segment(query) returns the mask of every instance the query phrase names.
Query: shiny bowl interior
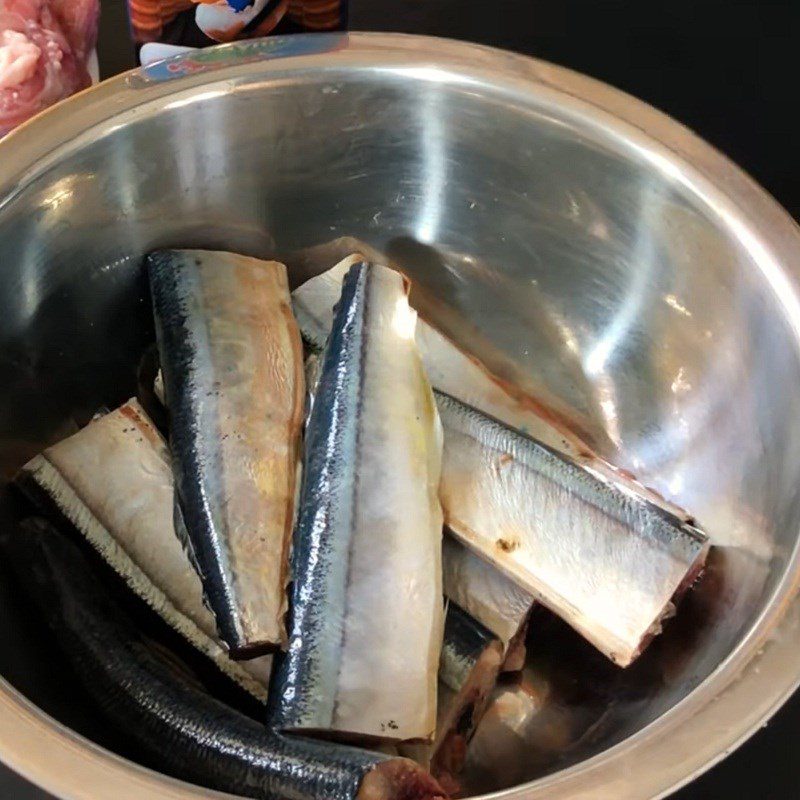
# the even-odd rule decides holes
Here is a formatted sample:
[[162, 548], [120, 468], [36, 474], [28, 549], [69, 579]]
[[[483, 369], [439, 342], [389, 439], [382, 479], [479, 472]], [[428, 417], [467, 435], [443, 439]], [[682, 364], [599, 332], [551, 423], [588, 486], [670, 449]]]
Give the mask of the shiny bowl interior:
[[[531, 633], [529, 673], [541, 688], [542, 725], [499, 758], [493, 773], [474, 776], [474, 791], [508, 788], [512, 797], [646, 798], [661, 795], [725, 755], [779, 705], [800, 677], [795, 589], [800, 508], [800, 234], [787, 215], [740, 171], [680, 126], [634, 99], [566, 70], [489, 49], [418, 37], [358, 34], [281, 39], [222, 48], [212, 57], [122, 76], [59, 106], [0, 143], [0, 455], [4, 480], [44, 445], [66, 435], [101, 406], [113, 406], [134, 393], [137, 358], [154, 335], [140, 257], [159, 246], [217, 247], [285, 259], [296, 283], [310, 270], [306, 249], [347, 235], [378, 248], [415, 279], [423, 311], [502, 373], [535, 391], [602, 454], [691, 511], [714, 539], [707, 575], [649, 651], [627, 672], [614, 668], [557, 622], [543, 615]], [[0, 757], [59, 796], [90, 797], [100, 785], [122, 797], [199, 797], [197, 790], [135, 766], [138, 757], [98, 719], [0, 562]], [[7, 497], [2, 509], [6, 525], [19, 510]]]

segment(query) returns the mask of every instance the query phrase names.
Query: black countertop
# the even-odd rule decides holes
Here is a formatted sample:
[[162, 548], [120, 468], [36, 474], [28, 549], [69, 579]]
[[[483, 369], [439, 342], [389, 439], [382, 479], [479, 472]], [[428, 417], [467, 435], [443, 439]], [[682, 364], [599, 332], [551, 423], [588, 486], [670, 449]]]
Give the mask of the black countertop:
[[[646, 101], [690, 127], [740, 165], [800, 220], [800, 151], [791, 122], [797, 94], [796, 47], [800, 46], [800, 2], [763, 0], [649, 0], [350, 0], [350, 29], [415, 32], [469, 40], [526, 53], [589, 74]], [[738, 751], [695, 782], [676, 793], [673, 800], [706, 800], [731, 796], [754, 800], [789, 800], [800, 795], [800, 697], [798, 693], [770, 722]], [[133, 65], [133, 56], [125, 25], [123, 0], [104, 0], [99, 54], [104, 77]], [[47, 795], [0, 767], [0, 799], [45, 800]]]

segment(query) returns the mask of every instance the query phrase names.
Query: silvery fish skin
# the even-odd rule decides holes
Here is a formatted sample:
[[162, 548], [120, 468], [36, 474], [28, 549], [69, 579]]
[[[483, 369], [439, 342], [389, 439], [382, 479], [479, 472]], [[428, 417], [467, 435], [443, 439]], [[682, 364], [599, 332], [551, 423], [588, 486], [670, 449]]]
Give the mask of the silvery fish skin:
[[445, 433], [440, 492], [447, 526], [462, 542], [488, 560], [555, 612], [619, 666], [628, 666], [660, 628], [661, 621], [674, 611], [673, 600], [694, 581], [702, 568], [709, 545], [706, 535], [613, 483], [604, 482], [555, 451], [441, 393], [436, 397]]
[[[445, 440], [441, 497], [446, 523], [457, 538], [558, 614], [619, 665], [630, 665], [674, 609], [671, 600], [695, 579], [703, 565], [708, 547], [707, 537], [689, 523], [684, 512], [675, 517], [668, 504], [595, 457], [573, 450], [579, 461], [568, 459], [570, 440], [487, 373], [430, 326], [420, 321], [415, 336], [440, 409]], [[313, 347], [318, 346], [331, 314], [326, 310], [347, 260], [295, 289], [292, 299], [304, 339]], [[524, 467], [518, 452], [528, 453], [535, 464], [544, 452], [562, 466], [561, 506], [551, 501], [547, 491], [535, 496], [528, 484], [538, 476], [535, 469]], [[611, 513], [622, 514], [622, 522], [594, 507], [592, 515], [608, 523], [592, 529], [585, 515], [592, 505], [577, 503], [581, 486], [593, 487], [597, 497], [607, 499]], [[542, 508], [550, 510], [549, 527], [541, 528]], [[547, 503], [541, 508], [533, 507], [533, 495]], [[446, 393], [451, 388], [459, 399]]]
[[451, 535], [444, 536], [442, 557], [444, 594], [494, 634], [503, 644], [504, 654], [513, 657], [513, 664], [504, 665], [504, 669], [519, 669], [524, 658], [524, 637], [528, 619], [535, 603], [534, 595], [521, 587], [493, 565], [466, 547]]
[[336, 737], [362, 737], [379, 741], [432, 740], [435, 726], [437, 670], [442, 637], [443, 613], [441, 578], [441, 510], [438, 499], [441, 433], [436, 407], [414, 344], [415, 314], [407, 304], [407, 286], [400, 275], [383, 267], [355, 263], [344, 282], [307, 429], [303, 485], [293, 551], [293, 592], [289, 650], [279, 663], [271, 689], [272, 724], [282, 730], [317, 732]]
[[[305, 383], [307, 388], [306, 397], [305, 412], [304, 416], [306, 421], [309, 419], [314, 398], [316, 384], [318, 379], [322, 361], [321, 352], [311, 352], [306, 356], [304, 365], [305, 379]], [[148, 390], [150, 393], [160, 405], [164, 413], [166, 409], [166, 402], [162, 372], [158, 370], [153, 381], [152, 388]]]
[[[568, 427], [544, 405], [525, 392], [493, 375], [475, 358], [463, 351], [425, 319], [419, 319], [416, 330], [416, 341], [430, 382], [434, 389], [449, 395], [567, 455], [601, 478], [614, 481], [687, 522], [692, 518], [681, 508], [639, 482], [627, 472], [618, 469], [597, 455]], [[347, 257], [328, 270], [308, 279], [292, 291], [292, 302], [303, 337], [310, 346], [319, 349], [323, 346], [330, 328], [333, 307], [339, 294], [341, 282], [350, 265], [363, 257], [356, 254]], [[309, 263], [299, 262], [299, 272], [307, 274], [318, 264], [320, 256], [315, 254]], [[328, 252], [331, 248], [323, 246], [321, 252]]]
[[[494, 566], [471, 551], [451, 536], [445, 535], [443, 539], [442, 552], [443, 587], [445, 596], [464, 609], [478, 622], [487, 628], [502, 642], [505, 658], [503, 670], [514, 671], [521, 669], [525, 656], [525, 633], [527, 629], [527, 622], [535, 602], [534, 595], [519, 586]], [[306, 359], [306, 382], [308, 389], [307, 405], [309, 414], [313, 406], [322, 358], [319, 353], [311, 352]]]
[[204, 251], [161, 251], [147, 257], [166, 398], [170, 413], [170, 437], [179, 503], [188, 537], [201, 571], [205, 593], [221, 635], [235, 657], [249, 658], [284, 645], [288, 555], [298, 477], [304, 394], [302, 344], [291, 310], [285, 266], [227, 253]]
[[316, 393], [316, 389], [322, 366], [322, 351], [317, 352], [311, 352], [306, 356], [305, 363], [305, 374], [307, 390], [305, 419], [307, 424], [310, 419]]
[[42, 452], [23, 467], [15, 481], [38, 505], [48, 501], [65, 521], [91, 546], [132, 591], [184, 639], [213, 662], [224, 673], [262, 702], [266, 701], [272, 659], [268, 655], [242, 663], [232, 662], [217, 635], [213, 616], [204, 605], [201, 582], [173, 528], [174, 484], [168, 445], [135, 399], [96, 419], [80, 431]]
[[[422, 320], [432, 323], [451, 345], [463, 351], [521, 404], [529, 404], [540, 416], [543, 412], [554, 424], [567, 432], [567, 438], [595, 450], [612, 453], [618, 448], [604, 429], [605, 419], [596, 401], [596, 394], [583, 368], [581, 356], [561, 318], [543, 298], [536, 281], [515, 281], [512, 274], [474, 254], [462, 253], [449, 246], [430, 246], [407, 237], [394, 238], [383, 253], [358, 237], [343, 236], [286, 253], [284, 259], [296, 287], [319, 274], [356, 252], [366, 260], [392, 267], [411, 280], [410, 302]], [[491, 329], [486, 323], [501, 303], [526, 342], [525, 353], [558, 352], [559, 358], [537, 361], [537, 370], [532, 372], [528, 355], [510, 357], [503, 347], [498, 347]], [[479, 304], [488, 316], [477, 324], [461, 305], [482, 296], [485, 301]], [[447, 300], [455, 294], [459, 297], [457, 306]], [[465, 296], [459, 287], [469, 283]], [[565, 394], [571, 400], [564, 404]]]
[[433, 779], [411, 762], [345, 746], [278, 735], [202, 691], [150, 648], [128, 617], [103, 588], [76, 546], [41, 520], [27, 520], [16, 533], [2, 537], [17, 572], [88, 691], [109, 720], [140, 746], [160, 768], [180, 778], [231, 794], [273, 800], [444, 800], [444, 794]]
[[497, 680], [503, 657], [503, 647], [500, 641], [462, 609], [450, 601], [448, 605], [439, 671], [440, 689], [436, 739], [431, 760], [431, 772], [444, 781], [448, 777], [455, 778], [461, 771], [469, 742], [484, 713]]
[[468, 744], [486, 708], [498, 677], [503, 656], [502, 643], [486, 629], [454, 603], [448, 602], [439, 670], [436, 737], [432, 744], [399, 744], [398, 751], [430, 770], [445, 788], [455, 794], [459, 791], [458, 776], [463, 766]]

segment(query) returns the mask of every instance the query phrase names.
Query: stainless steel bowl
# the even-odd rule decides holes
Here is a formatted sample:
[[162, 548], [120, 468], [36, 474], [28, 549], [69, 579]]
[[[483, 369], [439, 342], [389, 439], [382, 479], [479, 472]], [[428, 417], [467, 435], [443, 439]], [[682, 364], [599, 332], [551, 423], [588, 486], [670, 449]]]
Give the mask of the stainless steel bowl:
[[[507, 774], [507, 798], [619, 800], [660, 796], [715, 763], [764, 722], [794, 688], [800, 675], [800, 605], [797, 601], [800, 459], [800, 231], [780, 208], [742, 172], [680, 125], [618, 91], [561, 68], [486, 48], [418, 37], [357, 34], [279, 39], [230, 46], [113, 79], [39, 117], [0, 144], [0, 446], [4, 475], [102, 404], [112, 405], [133, 393], [135, 358], [153, 333], [139, 264], [142, 253], [162, 245], [208, 246], [286, 257], [299, 278], [299, 249], [351, 234], [383, 250], [438, 296], [443, 320], [468, 319], [454, 334], [478, 341], [497, 367], [533, 384], [607, 456], [695, 513], [717, 543], [706, 578], [641, 662], [625, 673], [609, 668], [562, 630], [531, 641], [535, 662], [561, 641], [569, 663], [551, 657], [550, 686], [557, 687], [559, 670], [585, 691], [563, 696], [564, 745], [551, 760], [533, 752]], [[2, 579], [0, 668], [10, 682], [0, 681], [0, 757], [61, 798], [190, 798], [209, 793], [153, 773], [86, 740], [68, 725], [120, 750], [91, 712], [80, 715], [64, 669], [22, 601]]]

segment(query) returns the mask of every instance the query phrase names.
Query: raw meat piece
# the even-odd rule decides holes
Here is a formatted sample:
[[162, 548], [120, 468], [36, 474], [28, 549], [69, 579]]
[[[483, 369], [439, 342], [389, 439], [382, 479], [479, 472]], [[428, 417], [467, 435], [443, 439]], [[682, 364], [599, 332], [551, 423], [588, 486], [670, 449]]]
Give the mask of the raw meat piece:
[[0, 137], [41, 110], [89, 85], [91, 81], [83, 60], [76, 55], [54, 12], [46, 0], [0, 0]]
[[96, 45], [100, 10], [99, 0], [49, 0], [50, 8], [59, 20], [76, 56], [85, 62]]

